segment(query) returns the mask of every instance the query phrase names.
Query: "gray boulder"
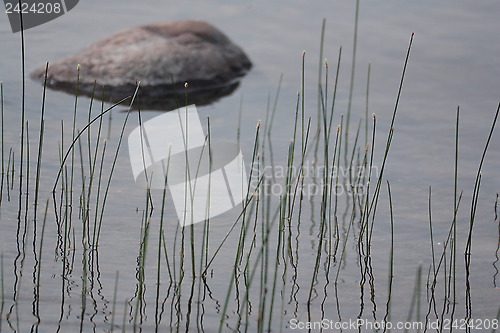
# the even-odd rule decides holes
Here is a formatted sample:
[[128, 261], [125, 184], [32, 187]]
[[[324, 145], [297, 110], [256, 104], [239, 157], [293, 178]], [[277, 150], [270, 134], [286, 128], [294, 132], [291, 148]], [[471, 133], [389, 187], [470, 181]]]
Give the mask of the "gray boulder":
[[[229, 40], [223, 33], [213, 26], [205, 22], [193, 20], [182, 20], [157, 23], [136, 27], [116, 33], [95, 42], [76, 54], [51, 62], [49, 66], [47, 83], [49, 87], [74, 93], [77, 79], [77, 65], [80, 64], [79, 92], [90, 96], [96, 88], [95, 97], [100, 98], [103, 92], [107, 100], [116, 101], [133, 94], [138, 80], [141, 86], [140, 95], [145, 105], [154, 100], [156, 104], [162, 99], [171, 97], [176, 94], [180, 94], [180, 99], [184, 101], [184, 83], [189, 82], [189, 92], [194, 94], [198, 91], [205, 95], [215, 97], [210, 92], [226, 92], [234, 90], [238, 78], [246, 73], [252, 66], [250, 60], [240, 48]], [[43, 80], [45, 75], [45, 66], [41, 66], [30, 74], [33, 79]]]

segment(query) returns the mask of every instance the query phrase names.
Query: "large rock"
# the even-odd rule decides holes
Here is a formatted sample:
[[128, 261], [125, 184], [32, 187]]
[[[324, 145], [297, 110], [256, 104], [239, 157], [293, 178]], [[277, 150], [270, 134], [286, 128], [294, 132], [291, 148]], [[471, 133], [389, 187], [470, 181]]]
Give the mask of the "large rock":
[[[95, 96], [100, 97], [104, 87], [105, 98], [114, 102], [134, 93], [137, 81], [141, 81], [141, 101], [147, 106], [149, 100], [159, 101], [164, 98], [171, 98], [174, 93], [181, 94], [181, 100], [184, 101], [184, 83], [189, 82], [189, 93], [196, 95], [197, 91], [210, 97], [214, 97], [210, 91], [227, 93], [233, 91], [237, 82], [237, 78], [245, 74], [251, 67], [251, 62], [241, 49], [227, 38], [223, 33], [213, 26], [205, 22], [193, 20], [183, 20], [157, 23], [136, 27], [116, 33], [95, 42], [76, 54], [51, 62], [48, 71], [48, 87], [74, 92], [77, 79], [77, 65], [80, 64], [79, 92], [91, 96], [96, 82]], [[42, 66], [31, 73], [31, 78], [43, 80], [46, 66]]]

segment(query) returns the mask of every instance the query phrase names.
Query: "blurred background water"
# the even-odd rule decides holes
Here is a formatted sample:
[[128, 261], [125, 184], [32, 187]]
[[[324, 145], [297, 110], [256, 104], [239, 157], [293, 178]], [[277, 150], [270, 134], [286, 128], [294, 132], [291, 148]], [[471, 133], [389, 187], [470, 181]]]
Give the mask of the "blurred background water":
[[[406, 319], [417, 266], [422, 262], [425, 277], [431, 261], [428, 219], [428, 190], [433, 187], [433, 217], [436, 246], [444, 240], [453, 217], [454, 130], [457, 105], [461, 109], [458, 189], [464, 191], [458, 218], [459, 237], [463, 241], [467, 233], [471, 197], [479, 161], [499, 100], [500, 75], [499, 2], [494, 0], [480, 1], [392, 1], [360, 2], [356, 61], [350, 130], [352, 143], [358, 123], [365, 116], [367, 72], [371, 63], [369, 113], [377, 114], [376, 166], [380, 164], [410, 36], [415, 33], [414, 41], [394, 129], [394, 136], [385, 177], [393, 186], [396, 249], [395, 254], [395, 282], [402, 307], [394, 309], [394, 316], [401, 320]], [[27, 73], [46, 62], [74, 53], [103, 36], [136, 25], [175, 19], [202, 19], [218, 27], [246, 52], [254, 66], [234, 93], [212, 104], [198, 108], [201, 118], [210, 116], [213, 136], [235, 141], [240, 107], [242, 108], [241, 137], [243, 154], [251, 157], [256, 123], [265, 119], [269, 103], [273, 103], [280, 78], [283, 74], [271, 139], [276, 163], [284, 165], [294, 123], [297, 94], [301, 89], [302, 53], [305, 49], [305, 81], [306, 115], [316, 127], [318, 67], [322, 21], [326, 22], [323, 57], [328, 59], [330, 98], [339, 50], [343, 47], [334, 119], [335, 127], [347, 112], [353, 45], [355, 2], [337, 1], [208, 1], [167, 3], [153, 0], [133, 3], [87, 0], [60, 18], [25, 32]], [[120, 271], [118, 301], [134, 298], [136, 259], [139, 246], [141, 209], [144, 205], [144, 190], [134, 183], [125, 145], [121, 150], [107, 205], [100, 250], [99, 294], [104, 305], [96, 310], [104, 320], [85, 319], [84, 331], [106, 326], [116, 271]], [[472, 275], [473, 317], [492, 318], [497, 317], [499, 293], [495, 262], [499, 239], [495, 203], [500, 187], [500, 143], [498, 129], [493, 136], [484, 166], [472, 250]], [[4, 145], [14, 149], [18, 162], [22, 84], [20, 34], [11, 33], [6, 15], [0, 15], [0, 76], [4, 89], [5, 126]], [[41, 180], [41, 202], [49, 197], [57, 173], [62, 120], [66, 133], [70, 133], [75, 99], [72, 95], [48, 90], [45, 113], [44, 176]], [[16, 240], [18, 207], [4, 199], [1, 207], [0, 252], [4, 255], [5, 303], [11, 307], [19, 244]], [[60, 264], [51, 258], [46, 263], [42, 285], [45, 316], [39, 329], [50, 331], [60, 317], [50, 313], [60, 308]], [[388, 265], [389, 216], [385, 191], [375, 225], [373, 246], [381, 285], [386, 285]], [[342, 319], [355, 318], [359, 312], [359, 276], [355, 254], [346, 258], [347, 266], [340, 295]], [[43, 86], [26, 78], [26, 117], [29, 121], [31, 149], [35, 157]], [[219, 297], [215, 311], [208, 311], [205, 330], [212, 331], [218, 327], [219, 307], [228, 285], [222, 268], [209, 284]], [[19, 302], [18, 325], [28, 327], [33, 323], [29, 291]], [[126, 113], [113, 110], [108, 142], [116, 144]], [[71, 298], [62, 307], [71, 305], [62, 324], [76, 328], [80, 298]], [[223, 236], [235, 217], [229, 213], [218, 218], [213, 228], [214, 241]], [[78, 100], [78, 126], [84, 126], [90, 99], [83, 97]], [[46, 244], [49, 259], [55, 243], [54, 227], [49, 221]], [[168, 229], [173, 234], [176, 226], [175, 213], [170, 205]], [[308, 244], [300, 248], [306, 258], [315, 254], [315, 244]], [[305, 316], [302, 303], [298, 313], [286, 312], [284, 320]], [[337, 317], [337, 307], [333, 303], [326, 307], [326, 317]], [[81, 281], [75, 280], [66, 287], [78, 295]], [[9, 325], [0, 323], [0, 329], [16, 331], [12, 314]], [[142, 112], [143, 121], [157, 116], [159, 112]], [[464, 244], [457, 249], [459, 265], [463, 263]], [[132, 116], [125, 137], [137, 124], [136, 116]], [[220, 261], [233, 260], [235, 254], [227, 250]], [[299, 281], [310, 281], [306, 271], [299, 273]], [[460, 269], [457, 279], [463, 289], [464, 274]], [[304, 231], [312, 222], [303, 217]], [[148, 262], [148, 269], [154, 272], [154, 259]], [[465, 308], [462, 297], [457, 307]]]

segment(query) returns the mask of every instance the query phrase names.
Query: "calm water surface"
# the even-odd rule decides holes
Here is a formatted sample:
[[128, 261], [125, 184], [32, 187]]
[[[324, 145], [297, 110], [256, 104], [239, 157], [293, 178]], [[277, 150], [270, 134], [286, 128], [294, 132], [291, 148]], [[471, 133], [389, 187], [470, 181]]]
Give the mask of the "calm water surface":
[[[431, 2], [361, 1], [349, 142], [352, 146], [359, 121], [361, 128], [358, 145], [364, 152], [367, 72], [371, 63], [368, 114], [377, 113], [377, 126], [374, 167], [380, 167], [410, 35], [416, 33], [394, 128], [394, 134], [374, 225], [370, 256], [358, 253], [359, 211], [351, 224], [352, 200], [340, 195], [338, 214], [339, 253], [329, 258], [327, 248], [323, 249], [319, 273], [310, 287], [320, 239], [320, 195], [304, 199], [290, 221], [291, 260], [285, 249], [276, 267], [277, 232], [271, 235], [268, 270], [261, 270], [261, 257], [256, 257], [260, 247], [251, 248], [253, 229], [246, 242], [245, 257], [250, 252], [257, 271], [250, 290], [250, 305], [244, 308], [246, 286], [243, 264], [231, 289], [224, 330], [257, 330], [290, 331], [290, 321], [326, 318], [341, 322], [361, 318], [373, 321], [383, 319], [386, 313], [391, 242], [389, 205], [385, 179], [391, 182], [394, 225], [394, 268], [390, 312], [390, 321], [424, 320], [431, 302], [432, 264], [428, 216], [429, 186], [432, 186], [432, 216], [435, 257], [437, 265], [453, 219], [453, 182], [456, 108], [461, 107], [460, 125], [458, 194], [463, 193], [457, 216], [456, 294], [442, 275], [452, 276], [449, 249], [436, 288], [437, 314], [441, 313], [446, 295], [444, 318], [498, 319], [500, 293], [498, 267], [499, 224], [496, 203], [500, 189], [500, 143], [498, 129], [493, 135], [484, 163], [472, 237], [470, 289], [467, 294], [464, 255], [469, 226], [473, 188], [479, 162], [499, 101], [500, 74], [499, 1], [458, 1]], [[161, 256], [161, 289], [156, 299], [158, 239], [162, 191], [152, 193], [154, 205], [143, 271], [139, 259], [146, 202], [145, 190], [134, 183], [125, 140], [119, 152], [106, 204], [98, 250], [91, 251], [79, 211], [81, 187], [80, 150], [75, 150], [75, 185], [68, 251], [63, 256], [52, 200], [49, 206], [42, 256], [39, 255], [44, 206], [51, 193], [60, 164], [61, 130], [64, 126], [64, 151], [68, 148], [71, 137], [75, 96], [48, 90], [45, 113], [45, 131], [37, 224], [33, 223], [34, 187], [43, 88], [36, 82], [26, 80], [26, 116], [29, 139], [29, 195], [21, 194], [22, 215], [18, 218], [22, 83], [20, 35], [11, 33], [6, 15], [0, 15], [0, 79], [3, 83], [5, 116], [4, 128], [5, 166], [12, 147], [16, 168], [13, 190], [4, 189], [0, 214], [0, 252], [3, 257], [0, 332], [106, 331], [114, 321], [116, 331], [136, 329], [145, 332], [171, 329], [217, 331], [222, 313], [237, 250], [239, 223], [211, 265], [205, 283], [191, 279], [190, 231], [186, 229], [184, 250], [171, 197], [167, 194], [164, 229], [169, 263]], [[271, 126], [267, 109], [273, 106], [281, 75], [282, 81], [271, 133], [262, 153], [268, 165], [285, 166], [287, 153], [294, 127], [297, 93], [301, 88], [302, 53], [305, 49], [305, 119], [311, 117], [310, 152], [307, 159], [313, 161], [318, 104], [318, 69], [322, 19], [326, 19], [323, 56], [329, 64], [327, 101], [330, 106], [340, 46], [342, 53], [333, 125], [338, 126], [348, 107], [353, 45], [355, 3], [342, 1], [246, 1], [242, 2], [214, 1], [167, 4], [161, 1], [145, 1], [134, 4], [112, 1], [82, 1], [70, 14], [26, 32], [26, 73], [42, 64], [73, 53], [103, 36], [136, 25], [165, 20], [194, 18], [205, 20], [217, 26], [246, 51], [255, 66], [233, 94], [198, 109], [202, 120], [210, 117], [211, 131], [216, 139], [236, 140], [241, 107], [241, 146], [249, 166], [257, 121], [262, 120], [262, 129]], [[107, 154], [103, 167], [106, 182], [127, 113], [120, 107], [104, 118], [100, 150], [106, 138]], [[237, 209], [215, 218], [210, 223], [210, 250], [211, 256], [239, 215]], [[87, 124], [90, 98], [78, 98], [77, 129]], [[193, 227], [196, 241], [196, 271], [200, 264], [203, 223]], [[259, 212], [277, 213], [279, 197], [275, 196], [267, 203], [262, 202]], [[137, 113], [130, 114], [123, 138], [138, 124]], [[272, 318], [269, 322], [273, 283], [277, 279]], [[96, 199], [94, 191], [90, 212], [91, 227], [94, 222]], [[157, 111], [140, 113], [143, 121], [159, 115]], [[256, 232], [257, 245], [261, 240], [262, 222], [259, 217]], [[259, 310], [266, 318], [263, 328], [258, 326]], [[57, 212], [64, 211], [64, 198], [59, 198]], [[87, 146], [84, 140], [82, 157], [87, 162]], [[100, 111], [100, 103], [94, 102], [93, 115]], [[267, 277], [267, 293], [259, 285]], [[421, 303], [411, 301], [419, 293]]]

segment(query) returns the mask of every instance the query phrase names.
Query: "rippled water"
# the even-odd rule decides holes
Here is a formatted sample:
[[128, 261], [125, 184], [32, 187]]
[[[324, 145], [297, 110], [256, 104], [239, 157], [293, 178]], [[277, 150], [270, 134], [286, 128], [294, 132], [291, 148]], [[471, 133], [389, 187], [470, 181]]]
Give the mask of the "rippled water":
[[[300, 219], [297, 206], [282, 244], [292, 244], [291, 254], [285, 249], [276, 269], [277, 232], [269, 245], [267, 272], [262, 267], [257, 246], [249, 261], [258, 268], [250, 289], [245, 288], [245, 265], [239, 266], [238, 284], [232, 286], [224, 330], [236, 329], [238, 318], [242, 318], [241, 331], [263, 329], [291, 331], [290, 320], [327, 319], [342, 321], [353, 319], [382, 320], [386, 314], [391, 240], [389, 206], [385, 180], [391, 183], [394, 220], [394, 273], [391, 312], [391, 321], [424, 320], [429, 305], [428, 275], [432, 265], [428, 211], [428, 191], [432, 185], [432, 217], [436, 266], [453, 219], [453, 182], [456, 108], [460, 106], [460, 124], [458, 194], [464, 190], [457, 215], [456, 309], [453, 318], [465, 318], [469, 309], [471, 318], [492, 319], [498, 317], [499, 303], [497, 194], [500, 190], [500, 150], [498, 128], [493, 135], [483, 167], [472, 241], [470, 272], [470, 305], [466, 293], [465, 246], [468, 233], [474, 182], [481, 156], [498, 104], [500, 81], [498, 19], [500, 4], [496, 1], [452, 1], [441, 2], [361, 1], [349, 143], [353, 144], [358, 123], [362, 119], [358, 145], [364, 149], [367, 71], [371, 63], [368, 113], [378, 115], [374, 165], [380, 168], [407, 48], [412, 31], [415, 35], [396, 120], [371, 242], [371, 257], [358, 252], [359, 215], [350, 225], [351, 208], [342, 196], [338, 212], [340, 248], [327, 267], [328, 249], [323, 250], [317, 280], [311, 285], [320, 236], [320, 196], [303, 201]], [[124, 321], [127, 330], [153, 331], [157, 325], [161, 331], [168, 329], [216, 331], [219, 326], [237, 251], [239, 223], [210, 267], [205, 281], [191, 280], [190, 230], [185, 231], [185, 258], [181, 261], [181, 235], [170, 195], [166, 197], [165, 234], [169, 263], [161, 255], [161, 289], [156, 299], [158, 239], [162, 192], [153, 192], [154, 207], [144, 273], [140, 269], [141, 222], [147, 205], [145, 190], [134, 183], [125, 140], [119, 153], [106, 205], [98, 251], [88, 251], [79, 211], [81, 184], [74, 191], [72, 220], [67, 257], [62, 255], [51, 193], [59, 167], [62, 120], [64, 129], [64, 150], [70, 143], [75, 96], [55, 91], [47, 91], [42, 172], [37, 223], [33, 224], [34, 185], [43, 87], [27, 79], [26, 84], [26, 119], [29, 127], [30, 187], [27, 205], [25, 190], [21, 196], [22, 215], [18, 220], [19, 198], [18, 173], [12, 191], [3, 190], [0, 229], [0, 251], [3, 257], [3, 283], [0, 331], [101, 331], [109, 329], [113, 320], [118, 332]], [[221, 29], [250, 56], [254, 66], [234, 93], [198, 110], [203, 121], [209, 115], [214, 138], [236, 140], [241, 106], [241, 146], [248, 166], [251, 160], [256, 124], [261, 119], [263, 129], [271, 125], [266, 111], [273, 106], [281, 75], [282, 79], [269, 143], [264, 145], [266, 165], [285, 166], [294, 124], [298, 92], [301, 88], [302, 53], [305, 49], [305, 119], [312, 116], [309, 161], [313, 161], [318, 104], [318, 70], [322, 21], [326, 19], [323, 57], [329, 60], [328, 98], [330, 106], [339, 48], [343, 47], [333, 123], [336, 127], [347, 113], [352, 60], [355, 2], [325, 1], [251, 1], [245, 2], [213, 1], [167, 4], [158, 0], [130, 4], [114, 1], [84, 1], [65, 16], [26, 32], [26, 71], [74, 52], [105, 35], [135, 25], [171, 19], [193, 18], [206, 20]], [[3, 141], [6, 161], [12, 146], [16, 168], [19, 172], [22, 85], [20, 35], [11, 33], [6, 15], [0, 15], [0, 78], [4, 87], [5, 131]], [[101, 147], [106, 137], [108, 155], [103, 166], [106, 181], [126, 114], [121, 106], [104, 119]], [[214, 252], [240, 213], [236, 209], [210, 221], [210, 254]], [[86, 125], [90, 99], [78, 98], [77, 129]], [[43, 212], [47, 198], [51, 200], [44, 237], [43, 256], [39, 257]], [[447, 286], [441, 272], [436, 294], [439, 314]], [[276, 213], [279, 198], [275, 195], [269, 204], [262, 201], [260, 212]], [[130, 114], [123, 138], [138, 124], [137, 113]], [[75, 150], [75, 183], [81, 182], [79, 149]], [[269, 315], [275, 268], [277, 273], [272, 321]], [[203, 223], [194, 228], [196, 247], [202, 243]], [[421, 290], [421, 309], [411, 300], [416, 290]], [[143, 121], [159, 115], [157, 111], [140, 113]], [[264, 308], [260, 280], [267, 278]], [[261, 240], [262, 219], [256, 227], [257, 245]], [[251, 249], [252, 229], [244, 250], [246, 256]], [[422, 263], [420, 289], [413, 289]], [[264, 312], [264, 327], [258, 327], [259, 310]], [[64, 198], [58, 198], [57, 211], [64, 211]], [[246, 290], [250, 290], [250, 304], [244, 309]], [[196, 248], [196, 271], [200, 263], [201, 251]], [[443, 264], [450, 275], [449, 254]], [[93, 115], [97, 113], [101, 105], [94, 101]], [[442, 317], [451, 318], [451, 305]], [[87, 160], [87, 145], [83, 143], [83, 157]], [[95, 209], [90, 209], [92, 228]], [[115, 301], [116, 272], [119, 276]], [[186, 269], [181, 281], [180, 266]], [[313, 301], [308, 309], [309, 290]], [[170, 279], [168, 264], [175, 278]]]

